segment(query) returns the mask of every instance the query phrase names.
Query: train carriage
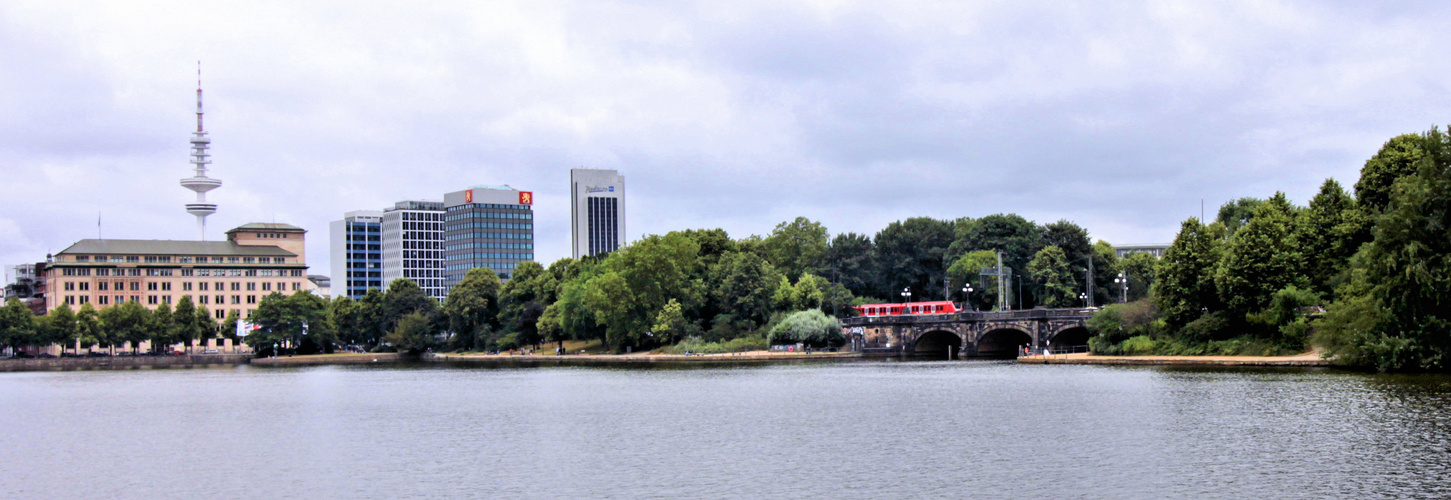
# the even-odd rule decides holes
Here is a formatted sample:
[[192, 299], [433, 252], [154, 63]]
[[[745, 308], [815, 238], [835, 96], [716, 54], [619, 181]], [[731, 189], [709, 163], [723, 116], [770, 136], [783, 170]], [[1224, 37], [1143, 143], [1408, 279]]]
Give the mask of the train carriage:
[[956, 304], [949, 301], [931, 301], [927, 302], [894, 303], [888, 304], [866, 304], [855, 307], [861, 316], [885, 316], [908, 315], [939, 314], [949, 314], [958, 312], [963, 310]]

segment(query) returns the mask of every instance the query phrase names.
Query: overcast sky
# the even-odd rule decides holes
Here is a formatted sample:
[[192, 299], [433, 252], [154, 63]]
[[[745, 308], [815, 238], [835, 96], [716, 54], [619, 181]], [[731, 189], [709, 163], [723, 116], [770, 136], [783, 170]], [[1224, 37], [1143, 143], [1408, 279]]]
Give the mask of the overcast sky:
[[379, 209], [403, 199], [442, 199], [442, 193], [480, 184], [506, 184], [536, 193], [536, 260], [547, 263], [569, 254], [568, 168], [617, 168], [628, 178], [628, 238], [686, 228], [725, 228], [735, 237], [768, 233], [776, 223], [802, 215], [821, 222], [832, 232], [874, 233], [889, 222], [912, 216], [947, 218], [1015, 212], [1043, 223], [1066, 218], [1088, 228], [1092, 237], [1118, 243], [1169, 242], [1181, 220], [1234, 198], [1283, 192], [1303, 204], [1327, 176], [1352, 185], [1362, 164], [1389, 137], [1449, 122], [1448, 3], [1327, 2], [777, 2], [407, 2], [0, 2], [0, 264], [34, 262], [83, 238], [95, 238], [98, 213], [108, 238], [194, 239], [194, 219], [182, 207], [195, 195], [176, 184], [188, 171], [197, 60], [201, 60], [215, 176], [225, 184], [208, 195], [220, 208], [209, 220], [209, 239], [246, 221], [287, 222], [308, 229], [311, 272], [328, 274], [327, 223], [354, 209]]

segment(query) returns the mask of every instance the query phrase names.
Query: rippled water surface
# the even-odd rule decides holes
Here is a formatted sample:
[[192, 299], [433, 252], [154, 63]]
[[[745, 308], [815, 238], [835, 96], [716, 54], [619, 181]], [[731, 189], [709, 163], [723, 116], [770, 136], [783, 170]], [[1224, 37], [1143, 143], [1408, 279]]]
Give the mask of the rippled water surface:
[[847, 363], [672, 369], [377, 367], [262, 368], [22, 373], [0, 374], [0, 497], [264, 498], [447, 497], [622, 498], [808, 498], [997, 497], [1072, 498], [1451, 498], [1451, 378], [1368, 375], [1328, 371], [1223, 371], [1024, 365], [990, 362], [851, 362]]

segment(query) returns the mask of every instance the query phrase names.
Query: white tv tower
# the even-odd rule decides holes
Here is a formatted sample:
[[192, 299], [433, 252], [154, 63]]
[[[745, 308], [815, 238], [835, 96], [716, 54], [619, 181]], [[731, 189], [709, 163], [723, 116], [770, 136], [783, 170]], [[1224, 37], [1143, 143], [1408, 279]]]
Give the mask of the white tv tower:
[[195, 192], [197, 197], [195, 202], [186, 204], [186, 211], [197, 217], [197, 227], [199, 240], [205, 241], [205, 218], [216, 212], [216, 204], [206, 202], [206, 192], [218, 188], [223, 183], [219, 180], [207, 177], [207, 168], [210, 163], [208, 150], [210, 141], [203, 127], [202, 88], [201, 87], [201, 62], [198, 60], [197, 117], [197, 128], [190, 142], [192, 146], [191, 161], [195, 169], [195, 177], [181, 179], [180, 185]]

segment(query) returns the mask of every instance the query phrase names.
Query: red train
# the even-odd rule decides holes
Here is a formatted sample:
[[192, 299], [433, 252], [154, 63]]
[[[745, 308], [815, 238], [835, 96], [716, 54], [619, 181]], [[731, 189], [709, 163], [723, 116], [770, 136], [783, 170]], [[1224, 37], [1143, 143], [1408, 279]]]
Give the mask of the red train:
[[921, 302], [886, 304], [866, 304], [855, 307], [862, 316], [910, 315], [921, 314], [948, 314], [963, 311], [955, 303], [948, 301], [934, 301], [930, 302]]

